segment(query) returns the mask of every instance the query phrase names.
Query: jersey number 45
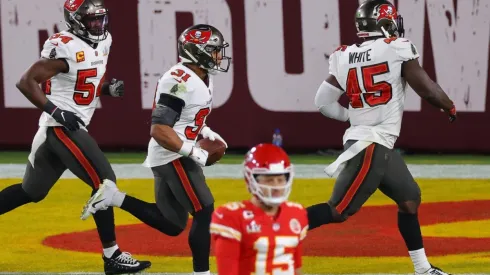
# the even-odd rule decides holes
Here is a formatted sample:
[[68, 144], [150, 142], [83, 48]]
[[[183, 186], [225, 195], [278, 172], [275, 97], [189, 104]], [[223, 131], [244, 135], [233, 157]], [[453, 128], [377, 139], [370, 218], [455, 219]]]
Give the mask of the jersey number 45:
[[361, 67], [361, 75], [363, 82], [364, 93], [360, 86], [357, 68], [350, 68], [348, 73], [346, 87], [346, 95], [349, 97], [352, 108], [363, 108], [364, 105], [363, 101], [371, 107], [386, 104], [392, 99], [392, 88], [391, 84], [385, 81], [374, 82], [374, 76], [385, 74], [390, 72], [388, 62], [384, 62], [378, 64]]

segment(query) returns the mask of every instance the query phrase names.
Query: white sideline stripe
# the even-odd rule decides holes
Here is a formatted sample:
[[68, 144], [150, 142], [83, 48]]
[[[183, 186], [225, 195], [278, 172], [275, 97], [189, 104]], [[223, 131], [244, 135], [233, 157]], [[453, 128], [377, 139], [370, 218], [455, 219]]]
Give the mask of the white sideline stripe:
[[[410, 171], [415, 178], [442, 178], [465, 179], [490, 179], [490, 165], [407, 165]], [[153, 175], [150, 169], [138, 164], [113, 164], [113, 168], [117, 177], [121, 179], [152, 179]], [[242, 170], [242, 166], [238, 164], [219, 164], [203, 168], [206, 178], [232, 178], [234, 179], [243, 178]], [[295, 177], [298, 178], [329, 178], [323, 171], [326, 165], [312, 164], [299, 164], [295, 166]], [[0, 164], [0, 179], [11, 178], [23, 178], [26, 164]], [[69, 170], [63, 174], [62, 178], [76, 178]]]

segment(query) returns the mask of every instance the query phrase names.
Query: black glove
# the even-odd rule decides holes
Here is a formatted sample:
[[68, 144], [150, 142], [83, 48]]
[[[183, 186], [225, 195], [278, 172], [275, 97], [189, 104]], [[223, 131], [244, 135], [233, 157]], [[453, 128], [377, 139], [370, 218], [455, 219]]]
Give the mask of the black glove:
[[112, 79], [109, 85], [108, 90], [109, 95], [113, 97], [122, 97], [124, 94], [124, 82], [121, 80]]
[[74, 113], [70, 111], [62, 110], [55, 105], [50, 101], [48, 100], [44, 107], [44, 111], [45, 111], [53, 117], [57, 122], [61, 124], [66, 128], [71, 131], [75, 131], [80, 129], [80, 127], [79, 123], [85, 126], [85, 124], [81, 118]]

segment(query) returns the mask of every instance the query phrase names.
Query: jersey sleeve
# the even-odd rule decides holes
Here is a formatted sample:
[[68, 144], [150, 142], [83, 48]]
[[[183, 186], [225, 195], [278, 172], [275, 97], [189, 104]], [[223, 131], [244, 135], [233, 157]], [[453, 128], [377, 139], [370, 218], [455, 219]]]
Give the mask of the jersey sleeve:
[[296, 248], [294, 255], [294, 265], [295, 269], [303, 267], [302, 266], [302, 260], [303, 248], [303, 244], [301, 241]]
[[68, 45], [73, 38], [68, 36], [64, 36], [59, 34], [55, 34], [47, 40], [45, 42], [42, 49], [41, 54], [41, 58], [52, 59], [74, 59], [75, 57], [70, 55], [70, 51]]
[[163, 93], [183, 100], [185, 106], [189, 102], [192, 95], [193, 91], [186, 82], [178, 79], [166, 74], [158, 81], [157, 91], [156, 95], [155, 102], [159, 102], [160, 97]]
[[218, 274], [239, 275], [240, 257], [240, 243], [228, 238], [221, 237], [216, 239], [214, 243], [215, 247], [215, 253], [217, 265]]
[[420, 56], [417, 49], [413, 43], [409, 40], [404, 38], [398, 38], [390, 43], [390, 45], [397, 55], [402, 61], [407, 61], [415, 59], [419, 57]]
[[306, 210], [301, 204], [297, 203], [296, 205], [298, 205], [298, 211], [296, 212], [297, 218], [299, 221], [301, 226], [301, 230], [299, 236], [300, 242], [301, 242], [306, 238], [309, 227], [308, 215]]
[[214, 211], [210, 227], [210, 232], [215, 239], [220, 238], [224, 238], [238, 242], [241, 242], [242, 238], [241, 226], [240, 221], [239, 211], [233, 211], [229, 209], [225, 206], [222, 206]]
[[108, 31], [108, 35], [106, 39], [109, 49], [110, 49], [110, 48], [112, 44], [112, 36]]
[[337, 59], [338, 61], [337, 51], [336, 51], [330, 55], [329, 58], [329, 74], [332, 75], [338, 79], [338, 64]]
[[291, 211], [292, 218], [293, 218], [299, 221], [300, 229], [299, 238], [299, 242], [294, 252], [294, 263], [295, 269], [302, 267], [303, 244], [303, 242], [306, 237], [308, 229], [308, 221], [307, 212], [305, 208], [301, 204], [293, 202], [287, 202], [288, 207], [290, 207]]
[[348, 46], [344, 45], [340, 45], [329, 57], [329, 74], [333, 75], [334, 76], [338, 79], [338, 62], [339, 54], [347, 49]]

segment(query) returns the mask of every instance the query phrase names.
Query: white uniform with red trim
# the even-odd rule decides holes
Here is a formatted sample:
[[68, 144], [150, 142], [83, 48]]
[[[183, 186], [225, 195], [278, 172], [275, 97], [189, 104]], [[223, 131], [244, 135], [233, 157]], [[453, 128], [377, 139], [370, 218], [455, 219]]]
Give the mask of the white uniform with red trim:
[[[54, 59], [65, 59], [69, 67], [69, 72], [57, 74], [46, 82], [46, 97], [61, 109], [73, 112], [80, 116], [87, 127], [90, 122], [99, 101], [99, 97], [104, 80], [112, 39], [109, 33], [106, 39], [98, 43], [95, 49], [85, 42], [73, 34], [67, 31], [63, 31], [50, 37], [44, 44], [41, 54], [41, 58]], [[63, 126], [58, 123], [48, 114], [43, 112], [39, 121], [39, 126]]]
[[[99, 98], [102, 86], [105, 80], [106, 68], [112, 42], [112, 38], [109, 32], [106, 39], [98, 43], [95, 49], [85, 42], [73, 34], [67, 31], [63, 31], [55, 34], [45, 41], [41, 55], [42, 58], [53, 59], [65, 59], [70, 69], [67, 73], [60, 73], [54, 76], [45, 83], [45, 92], [48, 99], [61, 109], [73, 112], [79, 116], [84, 122], [87, 127], [90, 123], [91, 119], [99, 102]], [[46, 131], [47, 127], [56, 126], [63, 126], [57, 122], [48, 113], [44, 112], [40, 115], [39, 124], [39, 128], [32, 143], [31, 152], [28, 158], [34, 168], [34, 162], [36, 151], [46, 139]]]
[[381, 39], [366, 41], [360, 45], [342, 46], [329, 57], [329, 70], [331, 75], [335, 76], [338, 82], [350, 99], [349, 110], [349, 117], [351, 126], [345, 133], [343, 140], [344, 144], [347, 140], [359, 140], [378, 143], [391, 149], [399, 135], [404, 107], [406, 87], [406, 83], [401, 74], [402, 64], [406, 61], [418, 58], [419, 55], [414, 45], [407, 39], [402, 38], [394, 39]]
[[288, 274], [294, 275], [296, 269], [301, 267], [301, 262], [302, 252], [300, 246], [306, 236], [308, 229], [307, 211], [299, 204], [291, 202], [285, 202], [280, 205], [280, 210], [278, 216], [274, 218], [268, 215], [260, 208], [254, 205], [249, 201], [244, 201], [225, 204], [214, 211], [210, 231], [214, 239], [223, 238], [235, 241], [240, 243], [239, 275], [259, 274], [284, 275]]
[[[159, 79], [156, 90], [154, 101], [154, 106], [159, 99], [161, 94], [168, 94], [182, 99], [185, 103], [180, 116], [173, 128], [181, 140], [195, 143], [200, 131], [205, 124], [206, 119], [212, 108], [213, 82], [212, 75], [208, 75], [208, 85], [197, 75], [190, 69], [179, 62], [169, 70]], [[179, 154], [166, 149], [159, 145], [155, 139], [151, 138], [148, 147], [148, 155], [143, 165], [147, 167], [152, 167], [164, 165], [183, 156]]]

